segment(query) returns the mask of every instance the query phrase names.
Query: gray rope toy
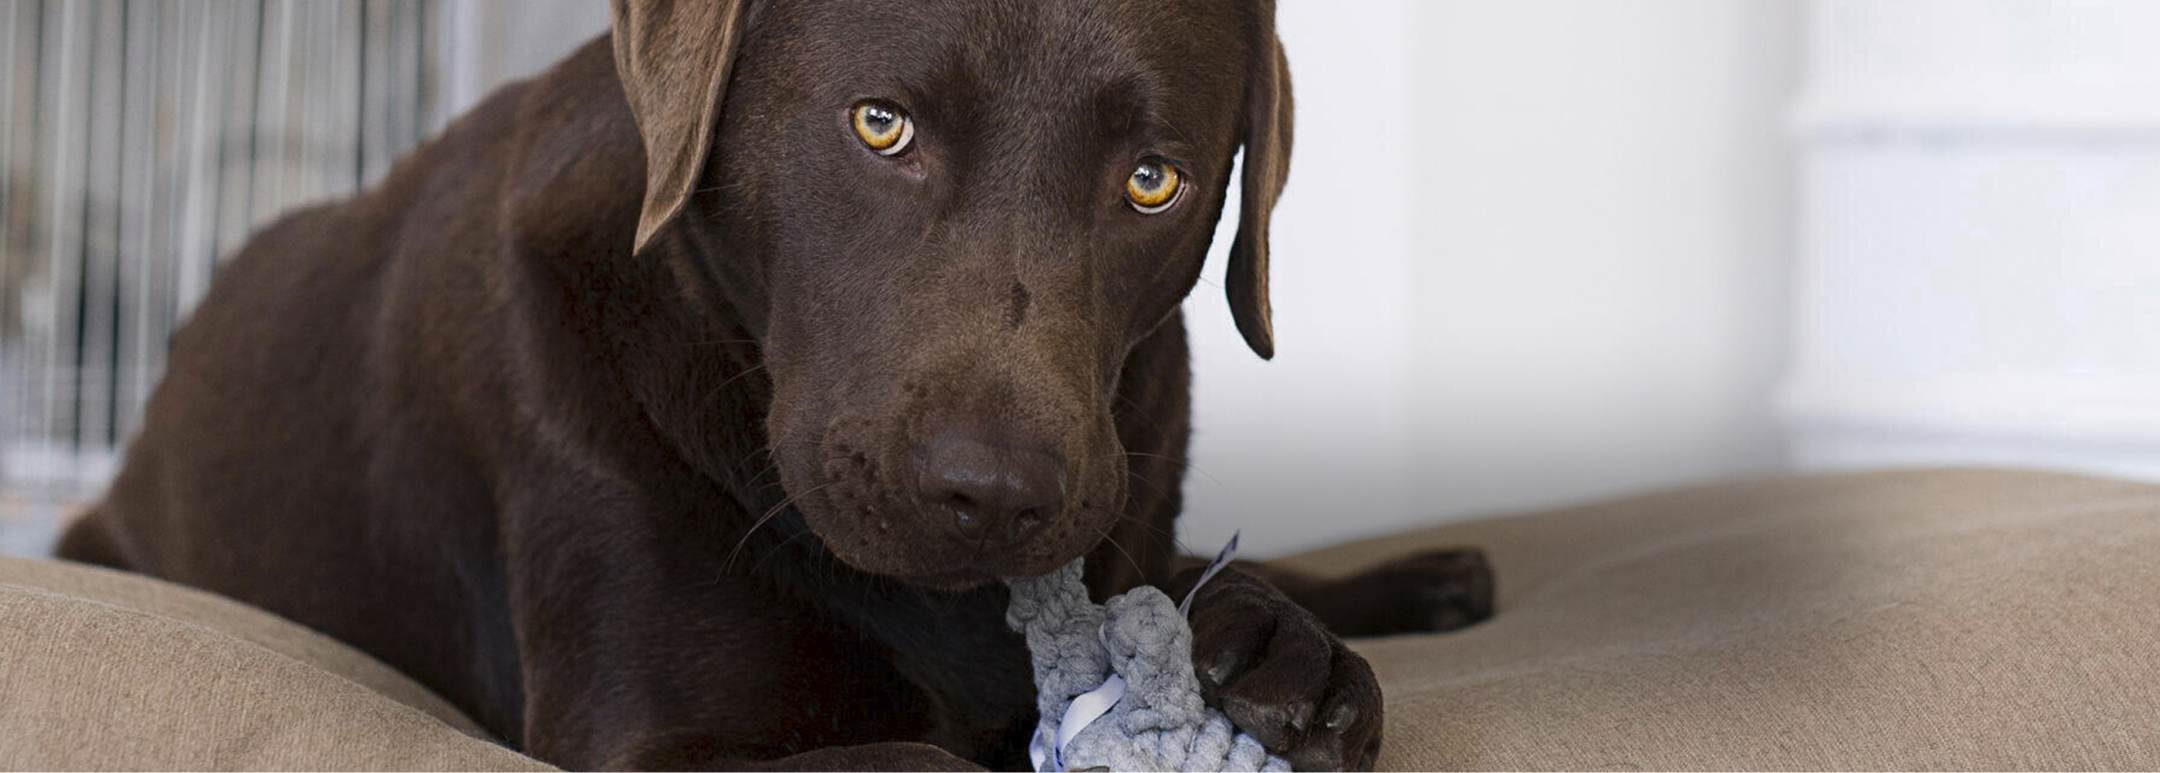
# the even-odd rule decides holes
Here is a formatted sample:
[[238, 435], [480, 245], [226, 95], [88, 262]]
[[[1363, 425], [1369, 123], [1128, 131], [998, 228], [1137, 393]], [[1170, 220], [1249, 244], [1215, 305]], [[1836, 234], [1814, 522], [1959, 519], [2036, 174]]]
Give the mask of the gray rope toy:
[[1196, 591], [1226, 563], [1237, 546], [1235, 536], [1179, 605], [1157, 588], [1142, 586], [1097, 606], [1089, 600], [1078, 560], [1047, 576], [1007, 580], [1012, 590], [1007, 624], [1025, 636], [1032, 658], [1040, 718], [1028, 752], [1037, 771], [1105, 769], [1121, 771], [1289, 771], [1288, 761], [1269, 754], [1259, 741], [1237, 730], [1223, 713], [1204, 704], [1192, 662], [1192, 632], [1183, 612]]

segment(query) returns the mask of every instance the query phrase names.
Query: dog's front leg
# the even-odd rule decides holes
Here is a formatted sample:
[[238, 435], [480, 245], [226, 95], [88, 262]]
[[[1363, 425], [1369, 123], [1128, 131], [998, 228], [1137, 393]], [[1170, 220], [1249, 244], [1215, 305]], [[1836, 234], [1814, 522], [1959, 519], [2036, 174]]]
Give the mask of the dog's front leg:
[[[1338, 636], [1353, 637], [1454, 631], [1485, 620], [1494, 614], [1495, 581], [1483, 550], [1468, 547], [1432, 550], [1409, 555], [1341, 577], [1316, 577], [1277, 565], [1239, 561], [1234, 566], [1264, 580], [1319, 617]], [[1187, 564], [1200, 564], [1204, 559], [1191, 558]]]
[[980, 771], [984, 769], [931, 744], [904, 742], [887, 742], [823, 748], [773, 759], [753, 759], [731, 752], [723, 741], [707, 734], [689, 733], [644, 737], [623, 753], [607, 761], [601, 768], [612, 770], [857, 771]]
[[524, 690], [522, 744], [525, 752], [566, 769], [980, 769], [933, 745], [897, 741], [921, 737], [924, 711], [911, 705], [912, 692], [881, 666], [880, 652], [750, 578], [724, 572], [726, 542], [712, 512], [654, 506], [629, 492], [597, 492], [589, 483], [528, 492], [511, 510], [504, 546], [512, 617]]

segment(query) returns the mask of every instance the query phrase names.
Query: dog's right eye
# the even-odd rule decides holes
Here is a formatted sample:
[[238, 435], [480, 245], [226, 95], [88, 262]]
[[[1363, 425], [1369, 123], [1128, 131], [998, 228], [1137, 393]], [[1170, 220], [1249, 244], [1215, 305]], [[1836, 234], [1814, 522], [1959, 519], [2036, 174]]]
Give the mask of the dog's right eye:
[[1157, 214], [1170, 208], [1177, 200], [1181, 185], [1181, 178], [1176, 166], [1160, 159], [1148, 158], [1138, 164], [1125, 183], [1127, 198], [1135, 210], [1145, 214]]
[[911, 119], [898, 107], [879, 101], [866, 101], [856, 105], [851, 112], [851, 124], [858, 138], [870, 149], [882, 156], [893, 156], [905, 150], [911, 142], [914, 131]]

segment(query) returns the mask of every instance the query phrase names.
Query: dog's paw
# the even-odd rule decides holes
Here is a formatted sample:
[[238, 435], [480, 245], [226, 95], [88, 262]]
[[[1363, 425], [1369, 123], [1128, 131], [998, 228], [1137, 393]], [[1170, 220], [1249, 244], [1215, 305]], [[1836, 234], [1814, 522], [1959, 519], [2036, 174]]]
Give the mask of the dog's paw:
[[1341, 636], [1365, 636], [1452, 631], [1489, 619], [1494, 613], [1494, 577], [1483, 552], [1472, 547], [1420, 553], [1380, 565], [1336, 582], [1329, 592], [1330, 626]]
[[1222, 710], [1238, 727], [1301, 770], [1371, 769], [1379, 749], [1383, 718], [1380, 688], [1366, 660], [1346, 648], [1321, 620], [1264, 582], [1233, 569], [1225, 571], [1202, 588], [1192, 607], [1195, 667], [1208, 703]]

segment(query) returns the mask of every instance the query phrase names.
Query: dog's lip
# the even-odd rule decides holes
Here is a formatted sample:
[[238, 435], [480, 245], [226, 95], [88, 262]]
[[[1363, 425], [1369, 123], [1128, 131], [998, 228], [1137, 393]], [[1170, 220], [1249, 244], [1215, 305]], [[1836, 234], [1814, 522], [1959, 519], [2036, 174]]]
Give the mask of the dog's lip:
[[[832, 555], [855, 570], [927, 589], [956, 592], [1002, 583], [1011, 578], [1041, 576], [1085, 555], [1093, 546], [1044, 566], [1040, 560], [1019, 559], [1014, 555], [996, 552], [971, 554], [953, 550], [930, 550], [934, 557], [918, 554], [918, 561], [902, 561], [897, 565], [837, 548], [848, 543], [845, 539], [834, 541], [818, 528], [824, 503], [820, 500], [830, 482], [813, 486], [809, 493], [792, 501], [793, 507], [804, 516], [808, 528]], [[853, 530], [873, 530], [880, 537], [889, 537], [892, 525], [910, 520], [910, 513], [920, 519], [921, 513], [895, 510], [890, 512], [865, 511], [866, 521], [854, 523]]]
[[[1010, 578], [1026, 576], [1038, 576], [1054, 569], [1040, 570], [997, 560], [990, 556], [981, 556], [971, 559], [964, 559], [942, 570], [893, 576], [901, 581], [929, 587], [957, 590], [1004, 582]], [[1060, 561], [1056, 566], [1061, 566], [1067, 562]]]
[[[832, 543], [826, 542], [826, 549], [842, 562], [858, 571], [924, 587], [948, 590], [962, 590], [1000, 581], [1002, 576], [987, 562], [978, 558], [956, 558], [935, 564], [936, 568], [880, 566], [875, 561], [863, 563], [864, 556], [852, 556], [846, 552], [832, 549]], [[813, 527], [812, 531], [822, 541], [825, 537]]]
[[999, 581], [1000, 577], [979, 567], [965, 567], [960, 569], [900, 576], [896, 578], [906, 582], [930, 587], [955, 590], [966, 589]]

